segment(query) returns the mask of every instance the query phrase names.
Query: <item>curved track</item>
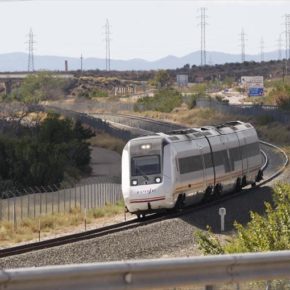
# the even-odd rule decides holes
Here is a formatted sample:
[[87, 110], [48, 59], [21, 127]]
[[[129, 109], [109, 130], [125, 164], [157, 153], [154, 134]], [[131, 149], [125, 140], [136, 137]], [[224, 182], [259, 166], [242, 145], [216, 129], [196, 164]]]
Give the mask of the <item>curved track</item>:
[[[220, 202], [241, 194], [242, 192], [221, 197], [217, 200], [213, 200], [207, 203], [194, 205], [184, 209], [182, 212], [170, 212], [166, 214], [156, 214], [148, 216], [141, 221], [136, 219], [108, 226], [97, 229], [53, 239], [48, 240], [0, 250], [0, 258], [11, 256], [42, 249], [49, 248], [75, 242], [95, 238], [130, 229], [161, 221], [161, 220], [173, 218], [190, 213], [194, 210], [205, 208], [217, 202]], [[283, 150], [272, 144], [265, 142], [261, 142], [261, 152], [264, 157], [264, 163], [263, 167], [264, 171], [264, 180], [257, 184], [257, 187], [264, 185], [276, 177], [284, 171], [288, 163], [288, 158], [286, 154]], [[135, 117], [123, 115], [117, 115], [117, 118], [125, 119], [129, 118], [130, 122], [133, 120], [139, 124], [146, 123], [146, 125], [142, 128], [138, 127], [145, 131], [144, 127], [148, 128], [149, 125], [152, 132], [145, 130], [149, 134], [161, 127], [166, 128], [166, 124], [168, 125], [167, 129], [172, 130], [173, 125], [169, 123], [152, 120], [153, 119]], [[185, 127], [174, 123], [174, 129], [186, 128]], [[112, 122], [120, 123], [121, 119], [109, 120]], [[127, 121], [126, 127], [130, 128]]]

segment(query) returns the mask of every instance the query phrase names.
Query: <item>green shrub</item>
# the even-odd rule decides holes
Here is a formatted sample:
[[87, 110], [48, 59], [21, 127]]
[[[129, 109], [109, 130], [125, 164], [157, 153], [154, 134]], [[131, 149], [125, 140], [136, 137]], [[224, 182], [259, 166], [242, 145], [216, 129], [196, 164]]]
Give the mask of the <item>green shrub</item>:
[[290, 184], [280, 184], [275, 185], [273, 197], [274, 206], [268, 203], [265, 203], [265, 215], [260, 215], [251, 211], [250, 215], [251, 221], [245, 226], [235, 223], [235, 227], [237, 231], [236, 235], [225, 243], [221, 243], [218, 238], [209, 231], [205, 233], [200, 231], [196, 235], [196, 239], [200, 249], [206, 254], [219, 254], [230, 253], [253, 252], [287, 250], [290, 246]]
[[198, 99], [199, 95], [197, 94], [193, 94], [189, 95], [183, 97], [183, 102], [187, 105], [189, 109], [193, 109], [196, 105], [196, 100]]
[[274, 120], [274, 118], [270, 115], [259, 115], [261, 116], [257, 116], [257, 124], [260, 125], [266, 125], [273, 122]]
[[99, 98], [108, 97], [108, 92], [100, 89], [96, 89], [92, 90], [89, 94], [89, 97], [90, 99], [95, 98]]
[[177, 91], [173, 89], [163, 89], [157, 92], [154, 97], [145, 97], [141, 99], [139, 99], [135, 107], [136, 112], [137, 111], [141, 111], [150, 110], [164, 112], [170, 112], [176, 107], [180, 106], [182, 102], [182, 95]]

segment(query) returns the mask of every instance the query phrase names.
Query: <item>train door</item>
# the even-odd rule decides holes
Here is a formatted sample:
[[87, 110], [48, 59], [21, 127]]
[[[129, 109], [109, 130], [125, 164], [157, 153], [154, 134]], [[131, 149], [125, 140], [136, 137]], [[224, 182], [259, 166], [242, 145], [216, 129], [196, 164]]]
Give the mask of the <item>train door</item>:
[[220, 139], [220, 138], [219, 134], [218, 136], [214, 136], [208, 139], [210, 143], [212, 150], [213, 169], [215, 174], [215, 186], [221, 183], [225, 173], [224, 166], [222, 158], [223, 151], [224, 149]]
[[214, 170], [212, 160], [212, 156], [208, 141], [205, 139], [201, 139], [199, 143], [201, 155], [203, 160], [203, 164], [204, 170], [203, 169], [204, 177], [204, 188], [207, 189], [208, 187], [212, 187], [213, 188], [215, 183], [214, 172]]
[[179, 147], [177, 151], [178, 152], [176, 157], [178, 165], [178, 172], [177, 176], [178, 184], [175, 191], [185, 193], [186, 197], [186, 200], [191, 201], [196, 200], [194, 201], [200, 200], [202, 196], [200, 193], [204, 191], [204, 185], [205, 181], [204, 176], [204, 169], [202, 153], [200, 146], [196, 139], [188, 142], [181, 142], [177, 144]]
[[247, 149], [247, 140], [246, 136], [243, 131], [239, 132], [237, 134], [239, 141], [240, 145], [240, 149], [242, 161], [242, 175], [245, 176], [248, 174], [248, 166]]
[[204, 140], [204, 143], [202, 149], [201, 147], [201, 151], [203, 159], [204, 173], [204, 177], [205, 189], [209, 188], [209, 187], [213, 188], [215, 184], [215, 176], [214, 169], [213, 165], [212, 154], [208, 141]]

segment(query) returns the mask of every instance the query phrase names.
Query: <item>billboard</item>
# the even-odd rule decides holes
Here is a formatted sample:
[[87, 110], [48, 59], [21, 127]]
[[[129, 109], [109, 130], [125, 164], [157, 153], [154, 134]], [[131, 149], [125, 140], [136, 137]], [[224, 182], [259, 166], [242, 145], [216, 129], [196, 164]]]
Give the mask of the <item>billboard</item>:
[[248, 89], [249, 88], [263, 88], [264, 86], [263, 80], [263, 76], [242, 76], [241, 78], [241, 82], [242, 86], [243, 86]]

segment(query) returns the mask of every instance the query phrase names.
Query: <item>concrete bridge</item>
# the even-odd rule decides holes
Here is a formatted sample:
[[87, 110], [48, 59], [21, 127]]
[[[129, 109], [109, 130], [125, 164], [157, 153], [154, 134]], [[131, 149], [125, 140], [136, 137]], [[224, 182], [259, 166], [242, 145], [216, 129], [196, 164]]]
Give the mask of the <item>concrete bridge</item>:
[[[0, 84], [4, 85], [5, 94], [7, 94], [11, 93], [13, 83], [19, 83], [25, 79], [27, 77], [31, 75], [33, 75], [36, 73], [0, 73]], [[53, 76], [53, 77], [65, 79], [70, 79], [74, 78], [74, 75], [72, 74], [55, 73], [51, 75]]]

